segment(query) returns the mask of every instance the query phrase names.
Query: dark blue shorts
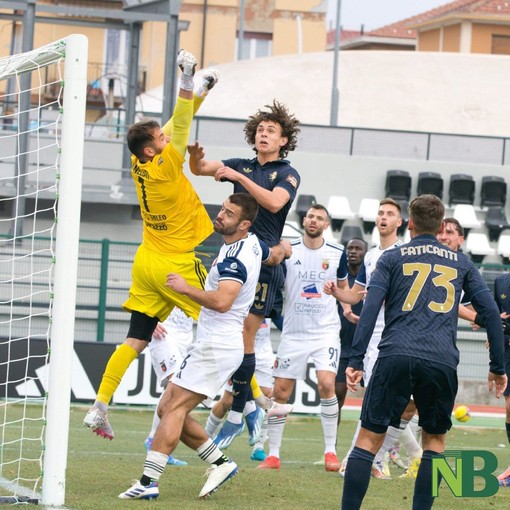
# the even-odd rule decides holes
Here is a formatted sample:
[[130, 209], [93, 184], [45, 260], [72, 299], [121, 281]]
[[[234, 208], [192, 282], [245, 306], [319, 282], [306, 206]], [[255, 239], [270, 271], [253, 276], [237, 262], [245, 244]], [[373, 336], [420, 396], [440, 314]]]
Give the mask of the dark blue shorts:
[[349, 361], [349, 357], [341, 357], [340, 356], [338, 369], [336, 377], [335, 382], [339, 382], [346, 383], [346, 376], [345, 371], [348, 365]]
[[419, 414], [419, 424], [428, 434], [444, 434], [452, 427], [451, 416], [458, 388], [457, 373], [455, 369], [439, 363], [408, 356], [391, 356], [377, 359], [363, 402], [361, 415], [362, 427], [377, 433], [384, 433], [388, 426], [399, 427], [401, 416], [412, 396]]
[[261, 270], [256, 290], [254, 302], [249, 312], [258, 315], [262, 315], [269, 318], [277, 317], [282, 314], [283, 305], [282, 290], [285, 282], [282, 264], [275, 266], [268, 266], [263, 264]]

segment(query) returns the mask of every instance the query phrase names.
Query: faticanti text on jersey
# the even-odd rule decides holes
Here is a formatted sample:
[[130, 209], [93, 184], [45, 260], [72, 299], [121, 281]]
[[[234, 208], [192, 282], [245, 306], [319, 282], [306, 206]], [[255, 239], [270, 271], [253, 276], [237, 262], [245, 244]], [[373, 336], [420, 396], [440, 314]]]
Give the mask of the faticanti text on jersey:
[[450, 260], [458, 261], [457, 253], [447, 249], [441, 248], [434, 245], [428, 244], [426, 245], [421, 245], [413, 246], [405, 245], [400, 248], [400, 252], [402, 256], [412, 256], [419, 255], [427, 253], [437, 255]]

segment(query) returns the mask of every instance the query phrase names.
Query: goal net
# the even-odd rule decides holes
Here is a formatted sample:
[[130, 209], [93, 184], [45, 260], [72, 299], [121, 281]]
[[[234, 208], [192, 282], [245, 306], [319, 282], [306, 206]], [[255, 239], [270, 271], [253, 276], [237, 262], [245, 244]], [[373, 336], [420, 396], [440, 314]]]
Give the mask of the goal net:
[[0, 503], [31, 502], [57, 506], [64, 504], [67, 455], [70, 387], [79, 232], [87, 76], [87, 37], [80, 35], [73, 35], [42, 48], [0, 59], [0, 412]]

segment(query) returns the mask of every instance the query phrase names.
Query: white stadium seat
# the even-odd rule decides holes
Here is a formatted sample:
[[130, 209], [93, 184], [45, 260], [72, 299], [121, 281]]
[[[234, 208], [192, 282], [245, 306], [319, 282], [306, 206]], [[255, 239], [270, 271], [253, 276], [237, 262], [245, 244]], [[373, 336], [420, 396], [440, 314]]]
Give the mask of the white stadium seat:
[[354, 218], [354, 213], [352, 212], [350, 204], [348, 198], [344, 196], [330, 196], [327, 207], [329, 213], [332, 221], [331, 223], [333, 230], [341, 230], [343, 223], [345, 220]]
[[453, 217], [458, 220], [464, 229], [468, 231], [472, 228], [480, 228], [481, 222], [477, 219], [476, 212], [473, 205], [466, 204], [455, 204], [453, 211]]
[[466, 251], [471, 257], [474, 262], [481, 263], [484, 257], [488, 255], [494, 255], [495, 251], [490, 245], [489, 239], [485, 233], [476, 233], [472, 232], [468, 234], [466, 241]]

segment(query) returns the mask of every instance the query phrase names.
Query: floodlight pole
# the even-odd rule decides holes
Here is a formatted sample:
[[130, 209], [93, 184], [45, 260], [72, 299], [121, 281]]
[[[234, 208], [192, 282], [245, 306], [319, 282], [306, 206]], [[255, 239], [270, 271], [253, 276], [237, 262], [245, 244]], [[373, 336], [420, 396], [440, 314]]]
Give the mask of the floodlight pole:
[[242, 60], [242, 53], [244, 37], [244, 30], [245, 8], [245, 0], [240, 0], [240, 16], [239, 20], [238, 43], [238, 47], [237, 60]]
[[340, 46], [340, 37], [341, 27], [340, 23], [341, 17], [341, 0], [337, 0], [335, 32], [335, 45], [334, 52], [333, 75], [332, 96], [331, 100], [330, 123], [331, 126], [337, 126], [338, 124], [339, 91], [337, 83], [338, 76], [338, 65]]

